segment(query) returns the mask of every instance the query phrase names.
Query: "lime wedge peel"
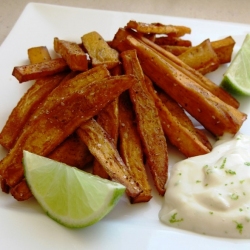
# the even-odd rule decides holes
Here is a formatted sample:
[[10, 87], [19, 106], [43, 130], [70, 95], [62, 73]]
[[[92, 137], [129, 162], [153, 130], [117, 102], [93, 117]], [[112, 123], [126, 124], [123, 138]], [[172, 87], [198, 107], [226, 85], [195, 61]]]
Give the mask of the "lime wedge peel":
[[221, 87], [222, 87], [229, 92], [233, 94], [246, 96], [250, 96], [250, 34], [247, 34], [240, 49], [235, 56], [224, 75], [221, 83]]
[[35, 198], [42, 207], [48, 216], [64, 226], [72, 228], [80, 228], [92, 225], [100, 220], [111, 211], [125, 192], [125, 187], [118, 183], [101, 178], [73, 167], [70, 167], [65, 164], [57, 162], [48, 158], [25, 151], [23, 153], [23, 162], [26, 180]]

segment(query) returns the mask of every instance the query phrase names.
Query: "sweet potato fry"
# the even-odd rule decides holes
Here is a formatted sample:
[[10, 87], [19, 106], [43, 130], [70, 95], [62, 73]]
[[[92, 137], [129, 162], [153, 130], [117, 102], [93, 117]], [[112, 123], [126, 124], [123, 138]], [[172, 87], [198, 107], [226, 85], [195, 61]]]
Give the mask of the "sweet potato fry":
[[221, 65], [222, 64], [231, 62], [231, 59], [233, 50], [235, 43], [234, 39], [230, 36], [228, 37], [226, 37], [226, 38], [214, 41], [211, 41], [211, 44], [213, 48], [219, 59]]
[[19, 66], [14, 67], [12, 74], [19, 82], [20, 83], [25, 82], [31, 80], [35, 80], [44, 77], [56, 74], [64, 71], [68, 69], [68, 66], [66, 62], [63, 58], [58, 58], [47, 61], [46, 61], [34, 64]]
[[102, 165], [111, 178], [113, 180], [118, 182], [122, 184], [126, 187], [127, 194], [132, 197], [138, 196], [142, 192], [139, 186], [133, 178], [129, 171], [128, 171], [127, 167], [124, 163], [111, 139], [107, 133], [94, 119], [90, 119], [90, 120], [84, 123], [77, 129], [77, 133], [84, 142], [88, 147], [90, 151]]
[[81, 37], [83, 45], [87, 51], [92, 61], [92, 65], [95, 66], [100, 65], [104, 65], [109, 69], [113, 68], [114, 67], [119, 64], [119, 53], [115, 50], [111, 48], [108, 44], [102, 37], [100, 34], [94, 31], [86, 34]]
[[31, 64], [39, 63], [42, 62], [51, 60], [51, 57], [49, 52], [46, 46], [40, 46], [38, 47], [33, 47], [28, 49], [28, 57]]
[[159, 36], [161, 37], [156, 37], [154, 41], [154, 43], [158, 44], [159, 45], [164, 45], [175, 46], [188, 47], [192, 46], [192, 42], [190, 40], [186, 40], [179, 37], [169, 36]]
[[133, 107], [129, 97], [129, 94], [126, 92], [119, 96], [119, 142], [120, 140], [119, 147], [119, 151], [124, 162], [130, 171], [135, 180], [137, 181], [142, 190], [142, 191], [137, 197], [133, 198], [131, 196], [131, 203], [148, 202], [152, 197], [151, 192], [151, 188], [149, 184], [147, 175], [144, 163], [144, 159], [142, 146], [139, 134], [137, 128], [135, 119], [135, 115], [133, 111]]
[[175, 36], [180, 37], [186, 34], [190, 34], [191, 33], [191, 29], [188, 27], [182, 26], [166, 25], [159, 23], [153, 23], [149, 24], [147, 23], [137, 22], [133, 20], [131, 20], [127, 23], [126, 28], [129, 28], [134, 29], [141, 33], [146, 33], [161, 34], [167, 34]]
[[47, 157], [54, 160], [67, 164], [67, 165], [76, 167], [80, 169], [82, 169], [88, 164], [93, 161], [93, 155], [89, 152], [88, 148], [84, 142], [83, 144], [82, 140], [80, 140], [78, 134], [74, 133], [67, 138], [49, 154]]
[[239, 102], [231, 95], [223, 89], [204, 76], [196, 70], [193, 69], [183, 62], [177, 57], [148, 40], [141, 36], [141, 40], [147, 45], [151, 48], [153, 49], [161, 55], [159, 56], [172, 65], [180, 71], [192, 79], [204, 88], [206, 89], [226, 103], [236, 108], [240, 107], [239, 106]]
[[47, 98], [41, 107], [34, 113], [14, 147], [0, 163], [0, 170], [8, 185], [12, 187], [16, 185], [23, 177], [22, 158], [22, 152], [24, 149], [43, 156], [47, 156], [52, 151], [83, 122], [89, 119], [95, 115], [109, 102], [114, 99], [127, 89], [130, 88], [134, 81], [132, 76], [109, 77], [106, 68], [101, 66], [80, 74], [71, 80], [56, 88]]
[[198, 137], [199, 139], [204, 145], [206, 147], [210, 150], [212, 149], [212, 146], [208, 139], [206, 134], [202, 131], [194, 126], [191, 120], [182, 107], [168, 95], [163, 91], [161, 89], [157, 88], [157, 95], [160, 99], [161, 101], [167, 108], [171, 113], [173, 115], [178, 119], [178, 121], [181, 125], [182, 126], [189, 130], [190, 132], [191, 133]]
[[201, 43], [196, 46], [191, 47], [180, 55], [177, 57], [180, 59], [185, 63], [194, 69], [199, 71], [200, 73], [204, 75], [208, 73], [212, 72], [217, 69], [220, 65], [220, 61], [218, 57], [213, 48], [209, 39], [206, 39]]
[[129, 89], [130, 97], [135, 109], [138, 129], [143, 145], [148, 164], [157, 190], [160, 195], [164, 195], [165, 191], [165, 184], [167, 180], [168, 176], [168, 156], [166, 140], [162, 128], [160, 120], [157, 109], [155, 105], [154, 100], [148, 91], [145, 85], [143, 73], [139, 62], [135, 50], [128, 50], [121, 53], [122, 60], [125, 71], [128, 74], [132, 74], [136, 76], [137, 82]]
[[88, 61], [86, 53], [83, 51], [77, 43], [67, 41], [58, 39], [56, 36], [54, 39], [54, 50], [64, 58], [68, 65], [72, 71], [84, 71], [88, 70]]
[[130, 31], [120, 28], [115, 35], [112, 42], [112, 46], [121, 52], [129, 49], [133, 49], [134, 47], [130, 45], [127, 40], [127, 37], [132, 35], [133, 38], [137, 40], [139, 44], [142, 43], [148, 46], [148, 49], [152, 50], [162, 58], [162, 60], [166, 61], [192, 79], [200, 85], [205, 88], [225, 102], [233, 107], [238, 108], [240, 103], [231, 95], [223, 89], [211, 81], [196, 70], [190, 67], [179, 59], [179, 58], [175, 56], [171, 53], [165, 50], [156, 44], [142, 36]]
[[182, 54], [183, 53], [188, 50], [189, 47], [181, 46], [164, 45], [163, 45], [160, 45], [162, 48], [172, 53], [173, 55], [178, 56]]
[[230, 133], [234, 134], [238, 132], [247, 115], [227, 104], [199, 84], [172, 64], [166, 61], [162, 55], [153, 50], [145, 44], [130, 36], [127, 36], [127, 41], [131, 46], [132, 48], [136, 49], [140, 63], [146, 75], [150, 77], [155, 83], [165, 91], [209, 131], [216, 136], [220, 136], [226, 133]]
[[62, 73], [51, 76], [37, 80], [31, 87], [24, 95], [20, 100], [17, 105], [12, 111], [7, 121], [0, 134], [0, 144], [4, 147], [9, 150], [12, 148], [23, 128], [25, 124], [30, 116], [38, 106], [53, 89], [59, 85], [63, 78], [65, 78], [65, 73]]
[[157, 95], [153, 86], [149, 78], [146, 78], [145, 82], [149, 91], [154, 98], [156, 105], [158, 109], [161, 122], [164, 132], [172, 145], [176, 146], [180, 152], [184, 154], [186, 157], [190, 157], [205, 154], [211, 151], [205, 146], [197, 135], [196, 130], [193, 125], [179, 105], [175, 102], [169, 98], [167, 101], [167, 96], [162, 96], [162, 98], [165, 97], [165, 105], [162, 101], [161, 98]]
[[[118, 107], [118, 98], [116, 98], [116, 99], [107, 105], [104, 109], [99, 112], [97, 117], [97, 121], [110, 136], [113, 140], [114, 144], [117, 145], [118, 135], [119, 120], [118, 116], [119, 112]], [[98, 161], [99, 160], [95, 160], [93, 164], [93, 174], [97, 175], [103, 178], [109, 179], [109, 177], [107, 173], [103, 167]], [[111, 69], [110, 70], [111, 75], [115, 76], [116, 75], [120, 75], [122, 74], [122, 70], [120, 65], [117, 65], [117, 66]]]
[[[118, 117], [118, 98], [117, 98], [110, 103], [98, 114], [97, 119], [98, 124], [100, 124], [105, 131], [109, 134], [112, 139], [115, 146], [117, 145], [118, 135], [118, 126], [119, 122]], [[109, 179], [109, 175], [108, 174], [103, 167], [98, 161], [99, 160], [95, 160], [93, 166], [93, 174], [97, 175], [103, 178]]]
[[22, 179], [18, 184], [10, 189], [10, 192], [13, 197], [15, 197], [15, 199], [19, 201], [23, 201], [27, 200], [33, 196], [33, 195], [27, 184], [26, 180], [24, 179]]

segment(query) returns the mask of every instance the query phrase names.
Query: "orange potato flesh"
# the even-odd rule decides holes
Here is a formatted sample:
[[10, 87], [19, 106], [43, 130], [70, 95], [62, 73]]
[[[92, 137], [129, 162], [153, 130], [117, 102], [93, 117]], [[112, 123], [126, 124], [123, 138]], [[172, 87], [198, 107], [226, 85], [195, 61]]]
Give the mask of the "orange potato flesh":
[[48, 61], [51, 60], [51, 57], [48, 50], [46, 46], [41, 46], [37, 47], [33, 47], [28, 49], [28, 57], [31, 64], [39, 63], [44, 61]]

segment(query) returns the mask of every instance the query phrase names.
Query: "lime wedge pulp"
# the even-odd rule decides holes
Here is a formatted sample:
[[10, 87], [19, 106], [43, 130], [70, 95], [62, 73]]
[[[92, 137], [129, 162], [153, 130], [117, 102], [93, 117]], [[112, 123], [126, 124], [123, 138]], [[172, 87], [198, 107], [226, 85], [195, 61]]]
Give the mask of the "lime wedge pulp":
[[233, 94], [240, 95], [250, 96], [250, 34], [247, 34], [240, 49], [230, 64], [228, 68], [223, 77], [221, 84], [222, 87]]
[[98, 177], [73, 167], [70, 167], [65, 164], [57, 162], [48, 158], [25, 151], [23, 153], [23, 162], [26, 180], [30, 188], [32, 193], [47, 214], [53, 219], [66, 227], [77, 228], [89, 226], [101, 220], [116, 204], [125, 191], [125, 187], [121, 184]]

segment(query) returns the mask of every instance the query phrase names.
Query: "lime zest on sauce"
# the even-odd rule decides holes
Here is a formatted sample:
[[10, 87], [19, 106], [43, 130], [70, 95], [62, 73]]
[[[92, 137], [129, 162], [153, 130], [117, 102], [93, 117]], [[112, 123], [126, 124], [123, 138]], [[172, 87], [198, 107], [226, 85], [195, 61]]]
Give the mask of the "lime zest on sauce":
[[230, 170], [225, 170], [226, 173], [232, 175], [236, 175], [236, 172], [232, 170], [228, 169]]
[[230, 195], [230, 198], [233, 200], [238, 200], [239, 196], [236, 194], [234, 193]]
[[184, 220], [183, 218], [179, 219], [176, 218], [177, 214], [178, 213], [174, 213], [169, 220], [170, 223], [174, 223], [181, 222]]
[[224, 169], [226, 162], [227, 158], [224, 158], [224, 159], [220, 167], [220, 169]]
[[238, 233], [242, 234], [243, 227], [242, 223], [238, 223], [237, 221], [232, 221], [236, 223], [236, 229], [240, 232]]

